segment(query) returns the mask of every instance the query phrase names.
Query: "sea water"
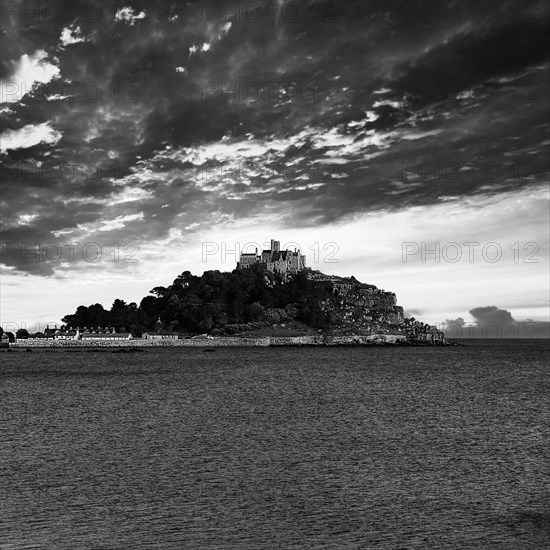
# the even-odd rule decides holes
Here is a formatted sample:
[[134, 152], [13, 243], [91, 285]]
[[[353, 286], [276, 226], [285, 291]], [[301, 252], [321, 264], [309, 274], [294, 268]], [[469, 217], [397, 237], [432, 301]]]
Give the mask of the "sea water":
[[534, 340], [480, 341], [444, 348], [277, 348], [221, 349], [209, 354], [200, 349], [148, 349], [142, 353], [114, 354], [109, 350], [22, 350], [0, 354], [0, 549], [13, 549], [193, 549], [350, 548], [365, 549], [432, 548], [534, 549], [549, 548], [550, 462], [549, 436], [550, 384], [547, 342]]

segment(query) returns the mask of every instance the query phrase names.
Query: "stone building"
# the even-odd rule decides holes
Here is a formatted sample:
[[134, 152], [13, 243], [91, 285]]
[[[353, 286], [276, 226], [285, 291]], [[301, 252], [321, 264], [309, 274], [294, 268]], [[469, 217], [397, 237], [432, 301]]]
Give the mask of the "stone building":
[[69, 327], [63, 327], [60, 329], [55, 331], [54, 336], [54, 340], [76, 340], [80, 339], [80, 331], [78, 328], [74, 330]]
[[172, 331], [166, 330], [164, 324], [159, 317], [156, 323], [153, 331], [147, 331], [142, 334], [142, 339], [153, 340], [178, 340], [178, 333]]
[[262, 265], [269, 271], [282, 274], [293, 273], [306, 269], [305, 263], [306, 257], [301, 254], [300, 250], [280, 250], [280, 242], [272, 239], [269, 250], [263, 250], [259, 256], [257, 248], [254, 253], [241, 253], [240, 260], [237, 264], [237, 269], [246, 269], [253, 265]]
[[159, 331], [147, 331], [142, 334], [142, 339], [153, 340], [178, 340], [178, 334], [170, 331], [161, 330]]
[[103, 340], [107, 341], [120, 340], [128, 340], [133, 338], [132, 334], [127, 332], [116, 332], [113, 326], [111, 330], [107, 329], [103, 329], [93, 330], [90, 331], [86, 329], [81, 333], [80, 338], [82, 340], [88, 340], [99, 341]]

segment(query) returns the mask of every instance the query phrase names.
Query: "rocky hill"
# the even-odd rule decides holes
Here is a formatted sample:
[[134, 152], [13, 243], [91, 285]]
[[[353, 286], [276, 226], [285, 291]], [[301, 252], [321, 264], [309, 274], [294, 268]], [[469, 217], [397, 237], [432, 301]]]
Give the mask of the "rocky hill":
[[445, 338], [443, 333], [435, 328], [414, 319], [405, 319], [403, 308], [397, 304], [397, 299], [395, 293], [386, 291], [370, 284], [362, 283], [353, 277], [346, 278], [334, 276], [328, 276], [320, 272], [310, 272], [307, 276], [311, 279], [327, 285], [330, 289], [332, 296], [322, 303], [332, 320], [331, 333], [335, 334], [348, 335], [354, 334], [359, 335], [386, 334], [405, 335], [409, 341], [444, 342]]
[[416, 342], [444, 342], [443, 334], [430, 326], [412, 319], [405, 319], [402, 307], [398, 306], [395, 294], [361, 282], [352, 277], [347, 278], [327, 275], [317, 271], [305, 270], [294, 274], [282, 276], [263, 269], [260, 265], [231, 272], [208, 271], [199, 277], [185, 271], [167, 287], [157, 287], [137, 306], [116, 300], [111, 311], [105, 311], [98, 303], [88, 307], [80, 306], [75, 314], [66, 316], [63, 321], [72, 326], [87, 327], [107, 324], [126, 329], [135, 334], [151, 329], [161, 321], [166, 330], [187, 334], [209, 334], [220, 336], [271, 333], [279, 329], [293, 330], [298, 334], [322, 334], [332, 336], [348, 336], [395, 335]]

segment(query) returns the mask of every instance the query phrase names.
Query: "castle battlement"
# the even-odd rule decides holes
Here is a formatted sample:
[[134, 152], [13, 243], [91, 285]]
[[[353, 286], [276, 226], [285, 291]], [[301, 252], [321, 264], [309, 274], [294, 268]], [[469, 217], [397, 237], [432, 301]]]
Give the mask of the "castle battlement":
[[306, 269], [305, 265], [306, 257], [298, 250], [291, 251], [289, 250], [280, 251], [280, 242], [272, 239], [269, 250], [263, 250], [259, 255], [257, 249], [252, 253], [240, 253], [240, 260], [237, 264], [237, 269], [246, 269], [253, 265], [262, 265], [269, 271], [282, 274], [293, 273]]

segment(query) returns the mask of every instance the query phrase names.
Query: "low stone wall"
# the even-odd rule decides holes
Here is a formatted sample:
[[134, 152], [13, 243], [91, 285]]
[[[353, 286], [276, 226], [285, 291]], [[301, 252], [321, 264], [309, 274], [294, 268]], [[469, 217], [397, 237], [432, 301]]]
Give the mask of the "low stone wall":
[[22, 339], [18, 341], [10, 344], [10, 348], [92, 348], [115, 347], [150, 347], [150, 343], [146, 340], [137, 339], [133, 340], [103, 341], [81, 340], [54, 340], [50, 339], [36, 340], [28, 340]]
[[175, 346], [186, 347], [268, 347], [270, 344], [270, 337], [247, 338], [231, 337], [216, 337], [209, 339], [204, 338], [198, 339], [187, 339], [174, 341]]
[[136, 339], [112, 341], [105, 340], [101, 341], [83, 340], [21, 340], [10, 344], [10, 347], [17, 348], [131, 348], [188, 347], [268, 347], [270, 344], [269, 337], [251, 338], [227, 337], [168, 340], [149, 340], [136, 338]]
[[325, 345], [371, 345], [379, 343], [383, 343], [394, 344], [398, 342], [407, 342], [405, 335], [383, 334], [372, 334], [370, 335], [333, 336], [326, 337]]
[[375, 334], [366, 336], [357, 335], [345, 336], [329, 336], [317, 335], [286, 337], [222, 337], [187, 339], [171, 340], [156, 340], [136, 339], [113, 341], [69, 340], [20, 340], [9, 345], [13, 348], [135, 348], [183, 347], [251, 347], [304, 346], [372, 345], [379, 343], [389, 343], [406, 342], [406, 337], [402, 335]]
[[406, 342], [406, 337], [402, 335], [373, 334], [373, 335], [328, 336], [318, 335], [291, 337], [270, 337], [270, 346], [284, 346], [317, 345], [331, 346], [348, 345], [370, 345], [378, 343], [389, 343]]
[[290, 346], [313, 345], [323, 345], [323, 336], [311, 335], [309, 336], [279, 337], [269, 337], [269, 346]]

